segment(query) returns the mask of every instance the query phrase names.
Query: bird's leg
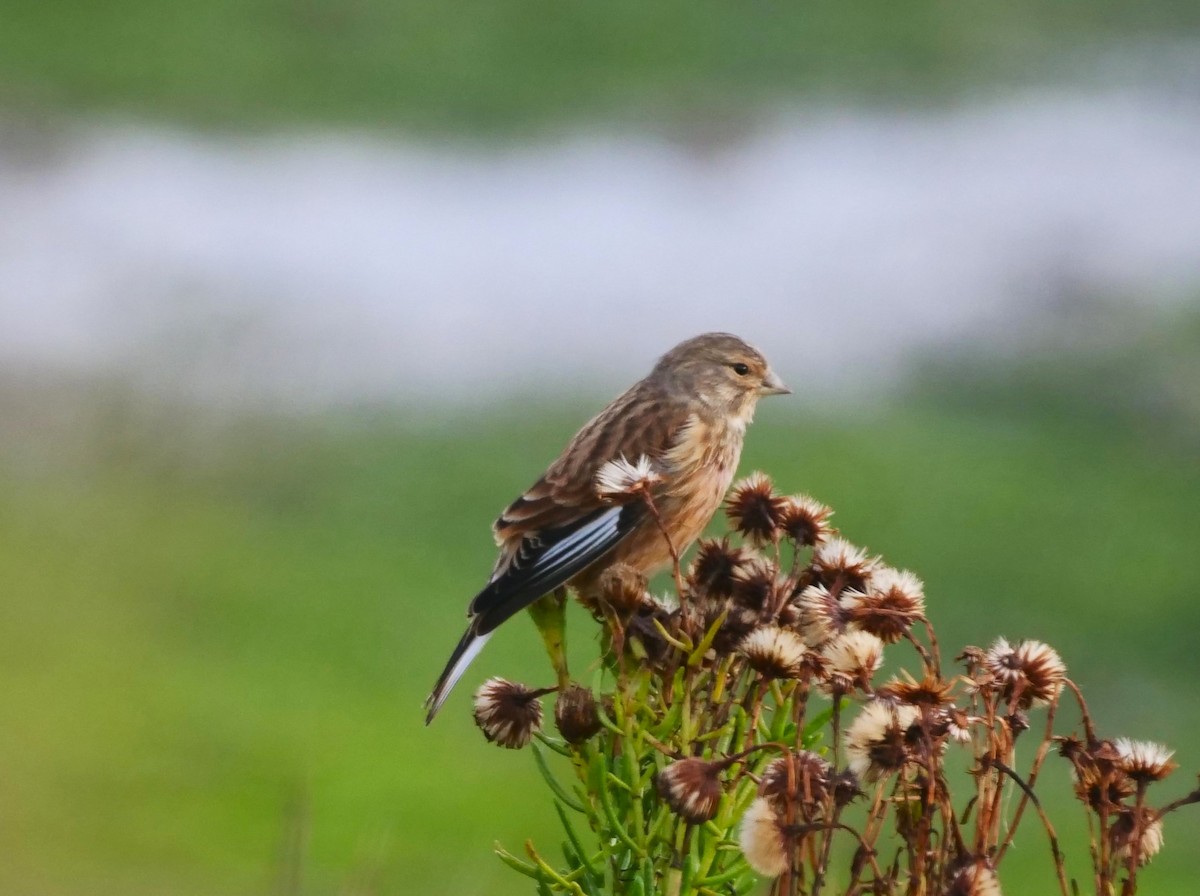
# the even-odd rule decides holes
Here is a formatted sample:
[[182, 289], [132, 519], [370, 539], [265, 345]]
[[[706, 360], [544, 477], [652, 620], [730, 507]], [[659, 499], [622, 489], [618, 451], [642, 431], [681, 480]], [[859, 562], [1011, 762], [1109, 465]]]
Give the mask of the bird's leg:
[[539, 599], [529, 606], [529, 612], [542, 637], [546, 650], [556, 674], [559, 688], [563, 690], [570, 682], [565, 650], [565, 609], [567, 594], [566, 586], [562, 586]]

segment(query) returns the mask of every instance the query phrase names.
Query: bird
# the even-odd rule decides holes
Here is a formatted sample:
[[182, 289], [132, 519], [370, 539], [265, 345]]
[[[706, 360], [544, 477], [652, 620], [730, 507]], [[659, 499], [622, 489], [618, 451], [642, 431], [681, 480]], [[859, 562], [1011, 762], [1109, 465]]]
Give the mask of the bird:
[[[468, 626], [426, 701], [426, 725], [431, 722], [466, 669], [499, 625], [543, 596], [567, 585], [586, 595], [610, 565], [623, 563], [648, 576], [666, 568], [702, 533], [724, 499], [740, 458], [745, 431], [762, 396], [791, 393], [760, 351], [733, 334], [716, 332], [688, 338], [664, 354], [646, 377], [634, 384], [583, 426], [540, 478], [502, 512], [492, 527], [499, 554], [489, 580], [468, 605]], [[644, 500], [615, 503], [597, 488], [597, 476], [604, 467], [618, 461], [649, 463], [652, 474], [651, 507]]]

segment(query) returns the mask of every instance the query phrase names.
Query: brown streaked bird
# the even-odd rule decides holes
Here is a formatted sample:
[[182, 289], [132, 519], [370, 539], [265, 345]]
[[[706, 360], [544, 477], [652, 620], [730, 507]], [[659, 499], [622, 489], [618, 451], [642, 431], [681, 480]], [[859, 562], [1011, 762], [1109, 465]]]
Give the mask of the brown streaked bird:
[[[468, 606], [469, 625], [427, 700], [427, 723], [433, 719], [451, 690], [496, 628], [515, 613], [566, 584], [588, 594], [602, 571], [615, 562], [624, 563], [649, 576], [671, 564], [671, 545], [681, 553], [700, 535], [721, 504], [739, 461], [745, 432], [760, 396], [790, 393], [759, 351], [730, 333], [708, 333], [684, 341], [665, 354], [647, 377], [639, 381], [586, 424], [536, 483], [505, 510], [492, 526], [500, 552], [490, 580]], [[605, 464], [622, 458], [634, 462], [648, 457], [658, 480], [651, 491], [654, 507], [672, 541], [670, 546], [642, 500], [615, 504], [598, 493], [596, 476]]]

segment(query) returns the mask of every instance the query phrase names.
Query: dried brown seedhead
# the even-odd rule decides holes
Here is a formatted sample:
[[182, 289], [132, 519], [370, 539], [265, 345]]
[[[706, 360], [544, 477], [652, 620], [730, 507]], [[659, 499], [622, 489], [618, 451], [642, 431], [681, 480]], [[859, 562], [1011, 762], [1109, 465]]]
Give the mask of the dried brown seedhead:
[[487, 740], [505, 748], [518, 749], [527, 745], [536, 731], [540, 730], [542, 722], [542, 706], [538, 697], [545, 694], [546, 690], [532, 690], [521, 684], [497, 677], [489, 679], [475, 692], [473, 712], [475, 721]]
[[866, 592], [851, 591], [843, 595], [842, 600], [848, 611], [852, 624], [877, 636], [887, 643], [899, 641], [913, 624], [923, 618], [925, 610], [923, 583], [912, 572], [896, 570], [890, 567], [881, 567], [872, 573]]
[[660, 796], [676, 814], [691, 824], [701, 824], [716, 816], [723, 793], [719, 776], [727, 764], [722, 762], [714, 762], [692, 757], [675, 761], [658, 772], [655, 778], [656, 787]]
[[743, 608], [760, 613], [776, 604], [776, 591], [779, 586], [778, 579], [778, 569], [772, 561], [762, 557], [757, 557], [738, 567], [733, 576], [733, 601]]
[[787, 832], [781, 819], [768, 799], [759, 796], [751, 804], [743, 816], [739, 831], [739, 844], [748, 864], [758, 873], [767, 877], [777, 877], [787, 870], [793, 848], [793, 838]]
[[629, 616], [648, 602], [648, 582], [646, 576], [633, 567], [623, 563], [614, 563], [607, 567], [598, 579], [597, 591], [599, 598], [603, 601], [621, 616]]
[[1162, 780], [1179, 766], [1172, 759], [1174, 751], [1154, 742], [1133, 740], [1126, 738], [1119, 738], [1113, 743], [1119, 758], [1117, 762], [1121, 770], [1133, 780], [1139, 782], [1150, 782]]
[[807, 650], [801, 638], [793, 632], [773, 625], [757, 627], [743, 639], [737, 651], [744, 656], [748, 665], [764, 679], [795, 679], [801, 677], [804, 668], [803, 664]]
[[954, 701], [953, 694], [954, 682], [942, 679], [931, 673], [927, 673], [919, 682], [906, 672], [902, 670], [899, 678], [893, 678], [876, 689], [876, 696], [880, 699], [934, 708], [952, 705]]
[[1121, 862], [1125, 862], [1133, 851], [1136, 856], [1136, 864], [1140, 866], [1147, 864], [1163, 847], [1163, 822], [1154, 810], [1143, 806], [1140, 811], [1134, 808], [1122, 808], [1109, 831], [1110, 844], [1114, 857]]
[[595, 475], [594, 484], [597, 495], [604, 500], [619, 503], [643, 496], [651, 495], [653, 488], [664, 479], [648, 456], [642, 455], [636, 461], [631, 462], [622, 456], [603, 464]]
[[969, 857], [964, 864], [960, 865], [950, 878], [944, 896], [1001, 896], [999, 881], [994, 868], [984, 857]]
[[984, 656], [982, 669], [991, 675], [1002, 699], [1022, 709], [1047, 705], [1057, 699], [1066, 679], [1066, 668], [1056, 651], [1044, 643], [1034, 640], [1024, 641], [1014, 647], [1005, 638], [998, 638]]
[[775, 494], [771, 479], [761, 472], [755, 472], [734, 485], [726, 506], [726, 513], [735, 530], [755, 545], [771, 544], [778, 540], [786, 499]]
[[768, 799], [780, 818], [787, 818], [790, 810], [792, 818], [810, 821], [819, 816], [830, 794], [830, 780], [831, 768], [828, 762], [817, 754], [810, 751], [791, 751], [782, 757], [772, 760], [763, 771], [758, 790], [758, 796]]
[[920, 711], [911, 705], [898, 705], [878, 700], [873, 700], [865, 705], [846, 732], [845, 750], [848, 768], [862, 781], [873, 782], [883, 777], [900, 771], [912, 756], [910, 745], [916, 735], [910, 730], [920, 725]]
[[798, 545], [812, 547], [827, 540], [832, 532], [829, 522], [832, 512], [829, 507], [808, 496], [798, 495], [785, 498], [781, 509], [780, 526], [786, 536]]
[[792, 602], [797, 618], [794, 628], [798, 630], [810, 647], [819, 647], [844, 633], [848, 628], [850, 619], [848, 611], [835, 594], [823, 585], [816, 584], [805, 587]]
[[598, 706], [592, 692], [579, 684], [573, 683], [559, 693], [555, 705], [555, 718], [556, 726], [566, 743], [578, 745], [583, 743], [598, 733], [602, 727]]
[[834, 537], [816, 547], [811, 565], [814, 579], [836, 593], [848, 589], [866, 592], [873, 573], [878, 565], [878, 559], [868, 556], [866, 549], [854, 545], [841, 537]]
[[824, 689], [845, 694], [855, 690], [870, 694], [872, 677], [882, 664], [884, 647], [883, 641], [875, 635], [865, 631], [851, 630], [826, 643], [821, 649], [821, 653], [828, 663], [828, 675], [823, 684]]
[[692, 593], [713, 600], [727, 599], [732, 596], [735, 584], [734, 573], [751, 558], [751, 552], [741, 547], [730, 546], [727, 538], [719, 539], [704, 539], [699, 542], [696, 554], [688, 573], [687, 582]]

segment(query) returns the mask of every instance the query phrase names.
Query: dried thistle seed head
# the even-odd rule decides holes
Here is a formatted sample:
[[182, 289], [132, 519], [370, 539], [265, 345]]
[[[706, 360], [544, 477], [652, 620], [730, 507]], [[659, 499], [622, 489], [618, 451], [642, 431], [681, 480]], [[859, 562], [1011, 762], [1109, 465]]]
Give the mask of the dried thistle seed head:
[[830, 784], [835, 805], [839, 807], [843, 807], [864, 794], [859, 786], [859, 780], [852, 770], [846, 769], [833, 776]]
[[566, 742], [573, 744], [582, 744], [600, 731], [602, 725], [597, 704], [591, 690], [572, 682], [567, 688], [559, 693], [555, 705], [555, 720], [558, 730]]
[[794, 817], [810, 821], [817, 816], [829, 793], [831, 768], [828, 762], [812, 751], [793, 751], [782, 757], [773, 760], [764, 768], [757, 794], [770, 801], [780, 818], [787, 818], [789, 806]]
[[635, 568], [625, 563], [614, 563], [605, 569], [598, 579], [597, 589], [598, 597], [621, 615], [629, 615], [644, 605], [649, 599], [647, 577]]
[[869, 557], [865, 549], [858, 547], [839, 537], [835, 537], [815, 547], [811, 567], [817, 582], [836, 592], [845, 589], [865, 591], [878, 564], [877, 558]]
[[815, 584], [804, 588], [793, 602], [798, 618], [797, 627], [807, 644], [812, 647], [818, 647], [846, 632], [849, 622], [849, 613], [835, 595], [830, 592], [824, 585]]
[[1138, 865], [1146, 865], [1163, 847], [1163, 822], [1150, 807], [1142, 807], [1140, 817], [1133, 808], [1122, 808], [1109, 831], [1110, 841], [1114, 856], [1120, 862], [1127, 861], [1131, 851], [1136, 849], [1136, 861]]
[[723, 606], [712, 605], [707, 609], [705, 629], [706, 633], [723, 611], [725, 617], [713, 640], [713, 648], [717, 654], [726, 655], [737, 652], [744, 638], [758, 627], [758, 614], [740, 607], [730, 602], [725, 602]]
[[846, 732], [845, 752], [848, 766], [860, 780], [871, 782], [901, 770], [911, 756], [910, 743], [913, 739], [912, 728], [920, 724], [920, 714], [916, 707], [908, 705], [896, 705], [883, 701], [873, 700], [866, 704]]
[[919, 682], [902, 669], [900, 678], [893, 678], [883, 685], [876, 689], [876, 697], [898, 703], [905, 703], [933, 708], [947, 706], [953, 702], [952, 691], [955, 683], [938, 678], [935, 674], [927, 674]]
[[1085, 750], [1069, 756], [1073, 764], [1074, 786], [1076, 797], [1095, 811], [1109, 811], [1120, 804], [1134, 793], [1135, 786], [1132, 780], [1114, 764], [1104, 759], [1098, 759], [1089, 751]]
[[727, 502], [726, 513], [733, 527], [753, 544], [760, 545], [776, 542], [780, 534], [780, 526], [785, 499], [775, 494], [770, 478], [761, 472], [755, 472], [735, 484]]
[[724, 763], [706, 761], [699, 758], [686, 758], [674, 762], [659, 771], [655, 777], [657, 792], [675, 813], [691, 824], [701, 824], [716, 816], [722, 794], [719, 774], [726, 767]]
[[890, 643], [900, 640], [908, 629], [923, 616], [925, 611], [923, 585], [920, 579], [910, 572], [896, 570], [890, 567], [881, 567], [872, 573], [866, 593], [852, 591], [843, 595], [842, 602], [847, 607], [852, 623]]
[[871, 678], [882, 664], [884, 644], [882, 640], [869, 632], [852, 630], [844, 633], [822, 647], [821, 653], [828, 662], [828, 676], [823, 685], [826, 690], [836, 690], [845, 693], [857, 688], [869, 693]]
[[977, 717], [972, 717], [964, 710], [953, 707], [946, 707], [937, 711], [935, 718], [937, 725], [943, 730], [939, 732], [939, 737], [942, 733], [959, 744], [967, 744], [971, 742], [972, 735], [971, 727], [982, 720]]
[[1086, 753], [1085, 745], [1082, 740], [1074, 735], [1066, 735], [1062, 736], [1057, 736], [1053, 739], [1057, 746], [1057, 751], [1060, 756], [1067, 759], [1075, 765]]
[[1154, 742], [1133, 740], [1126, 738], [1118, 738], [1113, 745], [1119, 755], [1118, 764], [1122, 771], [1135, 781], [1148, 782], [1162, 780], [1179, 766], [1172, 759], [1174, 751]]
[[648, 595], [644, 601], [630, 618], [625, 627], [625, 648], [631, 655], [652, 665], [657, 663], [667, 656], [672, 648], [659, 629], [658, 624], [670, 633], [677, 627], [678, 613], [675, 607], [652, 595]]
[[740, 606], [756, 612], [760, 612], [773, 604], [777, 587], [778, 569], [774, 562], [762, 557], [756, 557], [738, 568], [733, 574], [733, 600]]
[[828, 539], [832, 531], [828, 521], [833, 512], [829, 507], [808, 496], [798, 495], [785, 498], [781, 510], [780, 526], [787, 537], [800, 546], [814, 546]]
[[1015, 696], [1019, 709], [1047, 705], [1057, 699], [1065, 680], [1066, 667], [1057, 653], [1049, 646], [1039, 641], [1027, 640], [1013, 648], [1005, 638], [998, 638], [984, 656], [983, 671], [991, 674], [999, 687], [1001, 696], [1006, 701], [1012, 701]]
[[966, 864], [961, 867], [951, 876], [944, 896], [1002, 896], [998, 878], [994, 869], [986, 859], [971, 857]]
[[766, 877], [777, 877], [787, 871], [792, 843], [770, 801], [760, 796], [754, 800], [743, 815], [739, 830], [739, 844], [748, 864], [758, 873]]
[[731, 546], [726, 538], [718, 540], [710, 539], [701, 540], [687, 577], [688, 586], [693, 593], [712, 600], [726, 599], [732, 596], [735, 584], [734, 573], [750, 559], [752, 553], [743, 548]]
[[649, 494], [654, 485], [662, 481], [662, 476], [657, 472], [651, 459], [643, 454], [633, 464], [623, 456], [609, 461], [600, 467], [594, 478], [595, 489], [598, 496], [604, 500], [616, 501]]
[[486, 681], [475, 693], [473, 713], [476, 724], [482, 731], [487, 740], [505, 748], [518, 749], [527, 745], [535, 732], [540, 730], [542, 722], [542, 706], [538, 697], [544, 691], [534, 691], [521, 684], [496, 677]]
[[765, 679], [794, 679], [801, 677], [806, 651], [804, 643], [796, 633], [769, 624], [753, 630], [742, 641], [738, 649], [752, 669]]
[[964, 664], [968, 673], [971, 674], [982, 666], [986, 653], [982, 648], [974, 646], [966, 646], [959, 655], [955, 657], [955, 660]]

